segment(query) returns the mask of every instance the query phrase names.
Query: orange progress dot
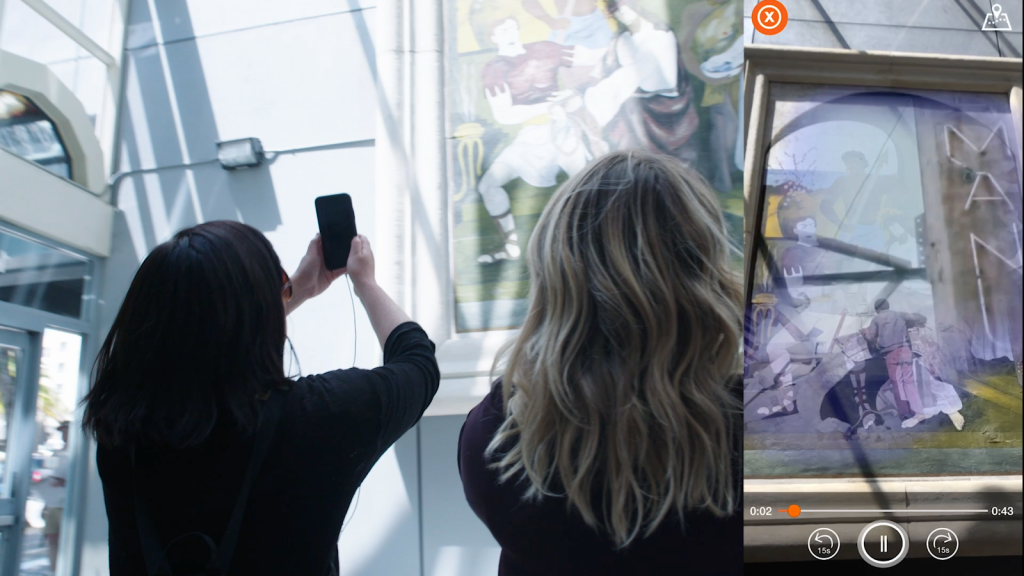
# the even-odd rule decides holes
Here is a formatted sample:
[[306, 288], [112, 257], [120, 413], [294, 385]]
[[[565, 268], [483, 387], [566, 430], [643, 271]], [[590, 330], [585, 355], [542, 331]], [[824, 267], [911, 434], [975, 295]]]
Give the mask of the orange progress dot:
[[800, 506], [794, 504], [789, 506], [787, 511], [790, 516], [795, 518], [799, 516], [801, 512]]

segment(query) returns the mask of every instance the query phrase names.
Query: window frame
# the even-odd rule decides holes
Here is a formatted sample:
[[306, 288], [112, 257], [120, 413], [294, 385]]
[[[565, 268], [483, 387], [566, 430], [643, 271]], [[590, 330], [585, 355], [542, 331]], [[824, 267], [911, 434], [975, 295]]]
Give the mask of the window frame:
[[71, 181], [97, 195], [103, 194], [107, 186], [103, 159], [104, 155], [87, 113], [79, 100], [56, 76], [47, 66], [12, 53], [0, 50], [0, 88], [21, 95], [33, 103], [53, 124], [69, 158]]
[[[744, 195], [745, 200], [744, 241], [745, 303], [753, 297], [755, 262], [754, 241], [764, 214], [764, 145], [770, 138], [767, 118], [770, 84], [789, 83], [994, 93], [1006, 95], [1014, 122], [1018, 182], [1024, 181], [1022, 174], [1022, 58], [992, 58], [769, 46], [745, 45], [744, 130], [746, 145]], [[948, 500], [983, 509], [988, 507], [981, 490], [1010, 492], [1019, 500], [1024, 488], [1024, 475], [999, 476], [824, 479], [803, 478], [753, 479], [744, 481], [744, 493], [786, 492], [801, 493], [840, 492], [850, 494], [852, 503], [868, 493], [915, 505], [914, 494], [944, 492]], [[747, 562], [766, 562], [808, 558], [807, 538], [815, 526], [824, 522], [836, 529], [843, 544], [853, 548], [860, 530], [870, 521], [886, 517], [880, 514], [868, 517], [829, 519], [802, 516], [744, 522], [745, 554]], [[980, 522], [985, 528], [978, 530], [979, 521], [965, 521], [952, 514], [929, 514], [926, 519], [906, 524], [912, 542], [924, 541], [931, 530], [944, 526], [953, 528], [964, 542], [969, 542], [972, 555], [1020, 553], [1020, 520], [993, 519]], [[907, 557], [921, 557], [926, 551], [916, 545]]]
[[[5, 207], [0, 220], [97, 256], [106, 257], [110, 255], [114, 215], [114, 208], [110, 205], [102, 148], [83, 105], [47, 66], [0, 49], [0, 88], [19, 94], [30, 100], [53, 123], [68, 155], [71, 169], [71, 180], [52, 173], [43, 166], [0, 148], [0, 171], [5, 175], [5, 186], [0, 187], [0, 201]], [[53, 211], [52, 206], [65, 207], [63, 211]]]

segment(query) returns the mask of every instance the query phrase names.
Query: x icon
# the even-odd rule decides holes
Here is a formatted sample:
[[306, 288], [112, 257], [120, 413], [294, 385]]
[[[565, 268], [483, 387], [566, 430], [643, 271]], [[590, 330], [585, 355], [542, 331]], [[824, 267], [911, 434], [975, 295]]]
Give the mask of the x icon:
[[766, 35], [773, 35], [779, 33], [785, 28], [788, 21], [788, 13], [784, 5], [778, 0], [759, 0], [752, 14], [752, 19], [755, 30]]

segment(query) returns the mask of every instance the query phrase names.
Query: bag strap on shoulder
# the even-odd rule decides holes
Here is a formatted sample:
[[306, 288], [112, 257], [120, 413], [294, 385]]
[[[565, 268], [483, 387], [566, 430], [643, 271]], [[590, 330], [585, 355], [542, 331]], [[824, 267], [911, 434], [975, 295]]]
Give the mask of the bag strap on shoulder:
[[142, 549], [149, 576], [163, 576], [172, 574], [165, 556], [169, 548], [179, 540], [188, 536], [197, 535], [205, 541], [210, 549], [212, 565], [221, 574], [226, 574], [231, 562], [241, 529], [241, 525], [250, 492], [273, 438], [285, 398], [283, 391], [272, 391], [261, 412], [261, 421], [257, 431], [253, 452], [239, 493], [226, 530], [219, 547], [205, 534], [194, 532], [186, 534], [172, 541], [166, 548], [161, 545], [151, 514], [140, 493], [135, 472], [136, 455], [134, 445], [130, 453], [133, 469], [133, 487], [136, 516]]

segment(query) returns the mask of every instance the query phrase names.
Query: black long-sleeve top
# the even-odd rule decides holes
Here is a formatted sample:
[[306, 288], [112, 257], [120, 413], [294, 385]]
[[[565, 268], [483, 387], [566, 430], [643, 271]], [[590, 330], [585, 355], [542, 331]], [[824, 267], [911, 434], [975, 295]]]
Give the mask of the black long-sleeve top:
[[[339, 574], [337, 542], [343, 522], [356, 489], [382, 454], [419, 420], [437, 392], [440, 378], [433, 344], [417, 323], [400, 324], [389, 336], [384, 347], [384, 365], [372, 370], [348, 369], [300, 378], [289, 390], [274, 437], [250, 495], [230, 570], [230, 575], [261, 576], [331, 576]], [[198, 447], [181, 451], [142, 451], [137, 454], [138, 487], [151, 513], [162, 544], [196, 530], [220, 542], [246, 472], [254, 441], [223, 425]], [[130, 457], [126, 451], [99, 447], [97, 457], [109, 523], [110, 576], [144, 576], [146, 572], [136, 521]], [[196, 537], [174, 545], [171, 568], [176, 571], [205, 565], [208, 555], [205, 545]]]

